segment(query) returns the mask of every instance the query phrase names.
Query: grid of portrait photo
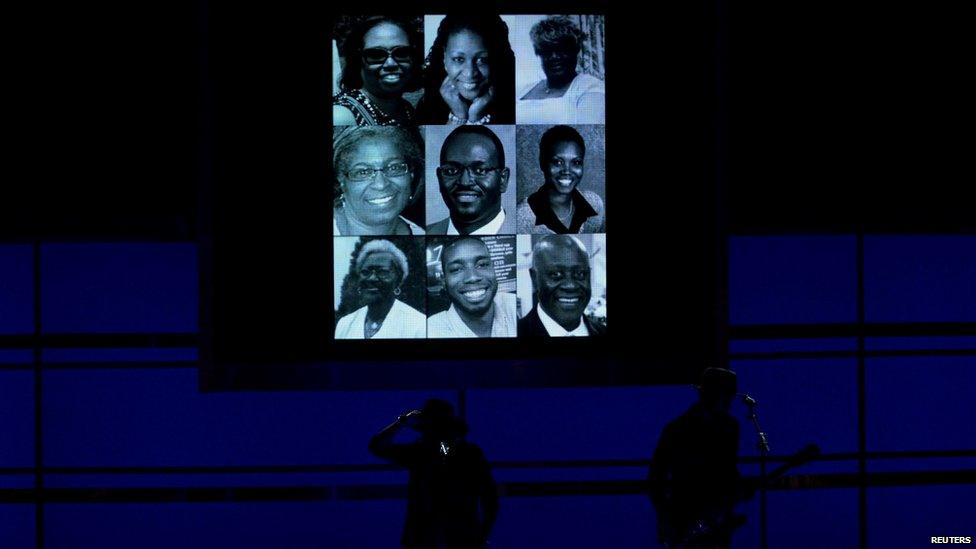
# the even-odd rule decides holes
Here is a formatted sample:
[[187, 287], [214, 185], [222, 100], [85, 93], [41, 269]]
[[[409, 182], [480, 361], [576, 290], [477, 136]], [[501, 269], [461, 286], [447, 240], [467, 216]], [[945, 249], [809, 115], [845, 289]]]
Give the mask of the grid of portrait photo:
[[339, 18], [333, 32], [332, 160], [335, 340], [360, 339], [589, 337], [606, 335], [607, 319], [604, 15], [479, 15], [351, 16]]

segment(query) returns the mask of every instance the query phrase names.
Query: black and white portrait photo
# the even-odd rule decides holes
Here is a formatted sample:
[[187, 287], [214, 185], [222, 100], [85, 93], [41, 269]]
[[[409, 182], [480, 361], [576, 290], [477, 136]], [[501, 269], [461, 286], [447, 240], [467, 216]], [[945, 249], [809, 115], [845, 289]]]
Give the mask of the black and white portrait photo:
[[332, 71], [336, 78], [333, 84], [332, 117], [334, 126], [416, 126], [415, 107], [421, 96], [423, 55], [422, 17], [364, 16], [342, 16], [337, 19], [333, 31]]
[[519, 15], [514, 17], [511, 31], [513, 48], [516, 56], [516, 123], [521, 124], [604, 124], [606, 102], [604, 48], [604, 17], [600, 15]]
[[519, 234], [577, 234], [606, 233], [605, 190], [605, 125], [566, 126], [519, 125], [517, 129], [516, 140], [518, 151], [517, 191], [518, 195], [517, 218]]
[[606, 234], [583, 235], [518, 235], [518, 294], [522, 306], [518, 329], [519, 337], [576, 337], [601, 336], [606, 334], [607, 316], [606, 287]]
[[335, 339], [410, 339], [426, 337], [425, 255], [423, 238], [407, 237], [338, 237], [334, 240], [334, 270], [335, 276], [334, 299], [336, 324]]
[[333, 236], [380, 235], [423, 235], [424, 144], [419, 129], [382, 126], [336, 126], [333, 131], [333, 172], [335, 179], [333, 189]]
[[429, 315], [427, 333], [429, 338], [466, 338], [485, 337], [496, 338], [517, 337], [516, 260], [516, 237], [512, 235], [500, 236], [486, 236], [428, 237], [427, 242], [427, 279]]
[[464, 125], [460, 126], [429, 126], [425, 128], [427, 147], [427, 172], [428, 182], [426, 196], [427, 235], [479, 235], [516, 234], [515, 126]]
[[424, 34], [426, 55], [424, 77], [424, 96], [418, 107], [419, 120], [426, 125], [515, 124], [515, 58], [509, 39], [509, 22], [513, 17], [487, 13], [455, 14], [446, 15], [426, 15], [424, 21]]

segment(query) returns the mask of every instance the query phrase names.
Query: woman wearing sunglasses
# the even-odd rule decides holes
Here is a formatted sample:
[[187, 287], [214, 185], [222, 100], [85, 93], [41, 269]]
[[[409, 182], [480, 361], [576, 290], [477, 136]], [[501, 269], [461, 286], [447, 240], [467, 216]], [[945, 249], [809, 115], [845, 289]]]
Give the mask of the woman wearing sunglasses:
[[338, 127], [334, 129], [333, 167], [336, 178], [333, 209], [333, 236], [370, 235], [424, 235], [422, 227], [402, 215], [421, 193], [420, 188], [423, 169], [423, 146], [418, 130], [414, 128], [376, 127]]
[[421, 60], [419, 31], [414, 30], [406, 21], [388, 17], [371, 17], [355, 26], [341, 45], [345, 61], [340, 81], [341, 92], [333, 98], [333, 124], [337, 126], [347, 125], [366, 126], [375, 125], [404, 127], [415, 125], [415, 112], [410, 103], [403, 99], [403, 93], [418, 88]]
[[436, 37], [424, 63], [424, 96], [418, 106], [419, 116], [423, 124], [439, 125], [450, 124], [514, 124], [514, 54], [508, 39], [508, 27], [499, 15], [448, 15], [440, 22]]

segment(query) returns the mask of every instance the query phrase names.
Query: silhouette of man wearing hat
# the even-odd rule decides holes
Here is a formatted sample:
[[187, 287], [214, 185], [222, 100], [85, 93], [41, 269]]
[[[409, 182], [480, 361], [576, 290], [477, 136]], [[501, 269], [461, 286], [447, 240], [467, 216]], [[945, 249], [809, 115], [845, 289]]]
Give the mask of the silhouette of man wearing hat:
[[739, 423], [729, 412], [737, 388], [735, 372], [722, 368], [707, 368], [698, 387], [699, 399], [680, 416], [666, 425], [662, 432], [650, 465], [648, 477], [651, 500], [657, 513], [659, 542], [670, 549], [704, 549], [727, 548], [731, 541], [731, 534], [741, 518], [732, 514], [732, 507], [741, 495], [742, 486], [736, 464], [739, 441]]
[[[486, 459], [478, 446], [463, 439], [468, 429], [464, 420], [456, 416], [452, 405], [444, 400], [432, 399], [426, 402], [422, 410], [414, 410], [400, 415], [395, 422], [383, 429], [372, 438], [369, 448], [374, 455], [409, 469], [407, 512], [401, 542], [402, 546], [409, 549], [477, 549], [485, 546], [498, 511], [497, 491]], [[403, 426], [409, 426], [420, 433], [419, 439], [408, 443], [398, 443], [393, 440]]]

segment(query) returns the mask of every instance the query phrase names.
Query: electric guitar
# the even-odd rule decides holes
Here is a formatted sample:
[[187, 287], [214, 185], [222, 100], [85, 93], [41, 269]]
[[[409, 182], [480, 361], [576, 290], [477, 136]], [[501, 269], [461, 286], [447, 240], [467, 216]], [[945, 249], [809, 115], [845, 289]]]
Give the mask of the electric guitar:
[[[721, 547], [721, 543], [729, 538], [733, 531], [747, 523], [745, 515], [734, 513], [731, 507], [713, 510], [704, 514], [692, 523], [691, 527], [668, 537], [663, 544], [666, 549], [705, 549]], [[781, 477], [788, 471], [812, 460], [820, 455], [820, 448], [815, 444], [808, 444], [782, 464], [766, 475], [764, 479], [756, 478], [745, 480], [746, 489], [736, 501], [745, 501], [752, 498], [757, 490], [769, 485], [773, 481]]]

